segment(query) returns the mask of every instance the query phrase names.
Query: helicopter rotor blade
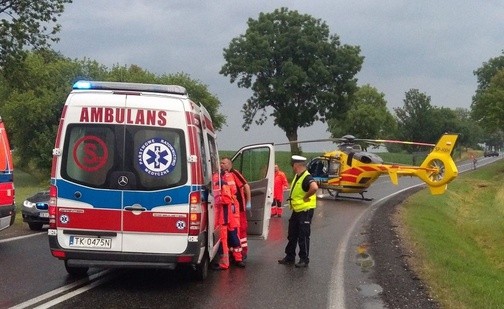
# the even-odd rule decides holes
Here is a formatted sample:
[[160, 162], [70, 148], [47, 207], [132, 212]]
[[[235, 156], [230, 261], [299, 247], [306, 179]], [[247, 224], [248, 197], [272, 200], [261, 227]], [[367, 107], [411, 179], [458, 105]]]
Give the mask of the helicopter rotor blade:
[[365, 139], [364, 141], [370, 142], [383, 143], [390, 143], [403, 144], [410, 145], [429, 146], [433, 147], [436, 145], [431, 143], [415, 142], [406, 141], [394, 140], [382, 140], [378, 139], [374, 140], [370, 139]]
[[341, 138], [326, 138], [322, 139], [302, 140], [291, 141], [289, 142], [275, 143], [275, 145], [289, 145], [297, 143], [299, 144], [304, 143], [330, 142], [339, 143], [343, 143], [348, 142], [346, 143], [364, 142], [376, 146], [379, 144], [383, 144], [390, 143], [412, 145], [435, 147], [435, 144], [430, 143], [416, 142], [396, 140], [372, 139], [366, 139], [354, 138], [353, 136], [347, 137], [349, 136], [345, 136]]
[[297, 143], [299, 144], [303, 143], [307, 143], [324, 142], [339, 142], [342, 140], [339, 138], [325, 138], [327, 139], [322, 139], [304, 140], [299, 140], [287, 142], [279, 143], [274, 143], [274, 145], [289, 145]]

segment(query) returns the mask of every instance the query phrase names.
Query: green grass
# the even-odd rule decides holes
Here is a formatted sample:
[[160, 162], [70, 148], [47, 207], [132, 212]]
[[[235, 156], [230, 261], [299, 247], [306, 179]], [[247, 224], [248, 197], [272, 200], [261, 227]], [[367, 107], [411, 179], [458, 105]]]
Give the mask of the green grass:
[[482, 167], [475, 171], [461, 175], [451, 183], [445, 194], [440, 196], [432, 196], [426, 189], [410, 197], [400, 210], [399, 217], [404, 226], [403, 233], [413, 249], [412, 263], [421, 277], [431, 288], [432, 295], [441, 302], [442, 308], [503, 308], [504, 300], [504, 225], [504, 185], [502, 181], [504, 174], [504, 162], [500, 161], [489, 166]]

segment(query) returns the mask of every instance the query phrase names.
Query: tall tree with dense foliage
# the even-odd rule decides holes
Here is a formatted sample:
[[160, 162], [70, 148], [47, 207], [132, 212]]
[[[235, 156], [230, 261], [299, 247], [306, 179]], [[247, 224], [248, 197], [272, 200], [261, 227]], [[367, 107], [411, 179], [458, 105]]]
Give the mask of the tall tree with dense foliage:
[[477, 94], [482, 91], [486, 90], [490, 83], [492, 78], [496, 75], [498, 71], [504, 69], [504, 49], [501, 55], [493, 58], [489, 59], [489, 61], [483, 63], [481, 67], [477, 69], [473, 72], [477, 79], [477, 83], [478, 83], [476, 92]]
[[339, 120], [333, 119], [328, 119], [328, 130], [333, 138], [338, 138], [344, 135], [349, 134], [353, 135], [359, 138], [380, 139], [393, 137], [395, 133], [397, 124], [395, 119], [388, 109], [384, 93], [379, 92], [376, 88], [369, 85], [363, 85], [357, 90], [351, 101], [351, 106], [344, 119]]
[[[405, 93], [404, 106], [402, 107], [394, 108], [398, 122], [398, 138], [404, 140], [424, 142], [433, 142], [433, 134], [431, 129], [434, 125], [432, 117], [433, 106], [431, 104], [430, 96], [424, 93], [422, 93], [417, 89], [411, 89]], [[439, 136], [439, 134], [435, 132], [435, 136]]]
[[472, 105], [472, 117], [488, 132], [494, 132], [498, 130], [503, 130], [504, 126], [504, 68], [497, 71], [490, 81], [487, 87], [476, 95]]
[[24, 55], [26, 50], [46, 48], [50, 47], [51, 43], [58, 41], [56, 35], [60, 30], [61, 26], [57, 24], [57, 20], [64, 11], [65, 4], [72, 3], [72, 0], [1, 0], [0, 5], [0, 67], [4, 67], [6, 63], [13, 61], [16, 62]]
[[[360, 71], [363, 61], [359, 46], [341, 45], [338, 35], [331, 35], [327, 24], [319, 19], [280, 7], [271, 13], [260, 13], [257, 20], [250, 18], [247, 23], [249, 27], [244, 34], [231, 40], [228, 48], [224, 48], [224, 57], [226, 62], [219, 73], [230, 77], [231, 83], [237, 82], [238, 87], [252, 89], [253, 93], [242, 108], [244, 122], [243, 127], [247, 131], [254, 120], [257, 125], [263, 124], [269, 115], [274, 118], [274, 124], [284, 131], [289, 141], [298, 140], [298, 129], [311, 126], [315, 121], [324, 121], [329, 118], [342, 119], [349, 108], [349, 99], [357, 88], [356, 74]], [[294, 142], [291, 146], [291, 153], [299, 153], [299, 145]]]

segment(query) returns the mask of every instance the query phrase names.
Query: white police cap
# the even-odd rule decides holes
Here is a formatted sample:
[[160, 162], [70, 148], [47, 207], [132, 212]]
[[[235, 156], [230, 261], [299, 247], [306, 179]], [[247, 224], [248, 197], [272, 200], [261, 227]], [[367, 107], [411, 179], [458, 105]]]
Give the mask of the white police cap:
[[306, 162], [307, 159], [305, 157], [297, 155], [293, 155], [291, 158], [291, 163], [297, 163]]

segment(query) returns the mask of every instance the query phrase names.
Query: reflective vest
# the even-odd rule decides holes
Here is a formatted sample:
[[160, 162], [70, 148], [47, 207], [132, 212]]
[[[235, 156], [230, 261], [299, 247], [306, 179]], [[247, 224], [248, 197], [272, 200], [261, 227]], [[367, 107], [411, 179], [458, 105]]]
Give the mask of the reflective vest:
[[309, 209], [316, 208], [316, 194], [314, 194], [310, 197], [308, 202], [305, 202], [303, 199], [306, 193], [302, 188], [302, 184], [305, 178], [310, 174], [305, 170], [301, 176], [296, 181], [296, 177], [292, 180], [290, 195], [290, 207], [294, 212], [298, 212], [305, 211]]
[[224, 224], [228, 226], [228, 228], [232, 229], [240, 226], [239, 217], [239, 208], [236, 196], [237, 189], [235, 184], [233, 175], [225, 171], [219, 176], [218, 174], [214, 174], [213, 178], [214, 186], [214, 192], [216, 211], [216, 225], [220, 225]]

